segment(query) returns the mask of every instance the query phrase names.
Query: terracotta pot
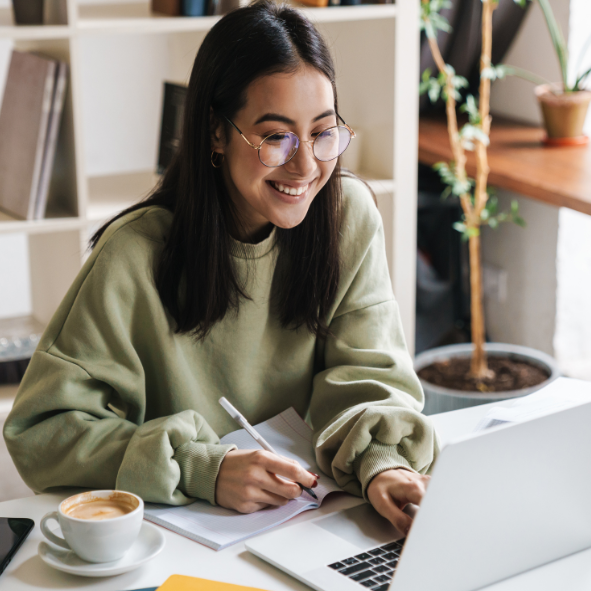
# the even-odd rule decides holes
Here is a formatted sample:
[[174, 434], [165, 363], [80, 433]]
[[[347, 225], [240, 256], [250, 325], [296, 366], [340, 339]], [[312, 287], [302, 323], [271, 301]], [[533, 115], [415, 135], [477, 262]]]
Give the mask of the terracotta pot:
[[[554, 84], [546, 84], [535, 87], [535, 93], [541, 108], [549, 141], [567, 138], [577, 139], [586, 138], [583, 133], [583, 128], [591, 96], [591, 91], [586, 90], [567, 93], [562, 93], [562, 85]], [[572, 143], [584, 143], [576, 141]]]
[[[438, 386], [421, 379], [421, 383], [425, 394], [425, 405], [422, 413], [428, 415], [515, 398], [530, 394], [547, 385], [560, 376], [560, 371], [555, 360], [543, 352], [527, 347], [502, 343], [485, 343], [485, 350], [489, 356], [496, 356], [507, 357], [528, 362], [542, 367], [549, 374], [549, 378], [536, 386], [519, 390], [483, 393], [476, 391], [462, 391]], [[433, 363], [460, 357], [466, 358], [471, 356], [473, 351], [473, 343], [450, 345], [425, 351], [415, 357], [414, 367], [417, 372]]]

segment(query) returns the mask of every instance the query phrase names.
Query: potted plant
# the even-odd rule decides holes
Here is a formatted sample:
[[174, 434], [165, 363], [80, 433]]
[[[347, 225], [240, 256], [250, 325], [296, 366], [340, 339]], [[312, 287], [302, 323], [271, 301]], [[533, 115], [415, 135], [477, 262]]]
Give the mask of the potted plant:
[[[560, 26], [556, 20], [548, 0], [538, 0], [543, 13], [560, 66], [562, 81], [558, 83], [550, 83], [546, 82], [538, 85], [534, 91], [540, 105], [547, 134], [544, 142], [548, 145], [586, 145], [590, 139], [582, 133], [591, 96], [591, 92], [583, 88], [591, 72], [591, 68], [581, 72], [581, 63], [591, 43], [591, 36], [582, 49], [573, 78], [568, 77], [568, 47]], [[532, 76], [523, 70], [508, 66], [506, 70], [507, 74], [516, 74], [532, 81]]]
[[[457, 75], [452, 67], [445, 63], [437, 43], [436, 29], [449, 30], [448, 22], [439, 14], [440, 9], [451, 6], [449, 0], [421, 0], [421, 28], [425, 31], [430, 49], [438, 69], [438, 75], [433, 77], [428, 69], [422, 75], [420, 92], [427, 92], [433, 102], [441, 96], [445, 100], [449, 138], [453, 156], [453, 162], [441, 162], [435, 165], [442, 181], [447, 187], [442, 196], [454, 195], [459, 199], [463, 212], [463, 219], [454, 226], [469, 244], [471, 303], [471, 344], [453, 345], [424, 352], [416, 357], [415, 366], [424, 387], [426, 400], [424, 413], [431, 414], [527, 394], [541, 387], [558, 376], [558, 369], [553, 359], [544, 353], [529, 348], [497, 343], [485, 343], [485, 328], [483, 304], [480, 234], [482, 226], [497, 227], [500, 223], [511, 221], [523, 227], [524, 222], [519, 215], [517, 202], [513, 203], [509, 212], [499, 212], [497, 199], [489, 195], [487, 150], [492, 119], [490, 113], [490, 87], [491, 81], [508, 73], [506, 66], [492, 66], [491, 61], [492, 33], [492, 17], [499, 0], [482, 0], [482, 38], [479, 98], [468, 95], [459, 109], [468, 115], [468, 122], [460, 128], [456, 108], [463, 101], [459, 90], [468, 86], [467, 79]], [[468, 150], [476, 152], [477, 173], [474, 179], [468, 177], [466, 170], [466, 154]], [[526, 0], [514, 0], [523, 5]]]

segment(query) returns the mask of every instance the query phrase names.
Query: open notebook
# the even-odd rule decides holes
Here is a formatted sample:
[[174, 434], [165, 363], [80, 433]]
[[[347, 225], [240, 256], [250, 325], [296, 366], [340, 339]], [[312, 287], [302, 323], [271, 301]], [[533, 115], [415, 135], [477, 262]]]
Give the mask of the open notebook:
[[[282, 507], [274, 507], [250, 514], [243, 514], [198, 500], [193, 504], [181, 507], [153, 504], [147, 504], [145, 510], [146, 519], [214, 549], [219, 550], [260, 533], [282, 523], [306, 510], [318, 508], [326, 496], [332, 492], [341, 491], [336, 482], [323, 473], [315, 490], [318, 502], [305, 492]], [[299, 416], [294, 409], [290, 408], [265, 422], [255, 426], [260, 435], [282, 456], [296, 460], [306, 469], [319, 474], [312, 446], [312, 430]], [[258, 443], [242, 429], [224, 436], [221, 440], [221, 444], [234, 443], [241, 449], [261, 449]]]

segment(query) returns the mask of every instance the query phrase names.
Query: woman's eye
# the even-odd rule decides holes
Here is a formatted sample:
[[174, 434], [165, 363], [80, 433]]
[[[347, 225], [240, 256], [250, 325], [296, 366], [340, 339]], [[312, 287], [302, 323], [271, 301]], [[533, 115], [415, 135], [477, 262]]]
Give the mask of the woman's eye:
[[289, 137], [287, 133], [276, 133], [267, 137], [265, 141], [269, 143], [279, 143], [283, 142]]
[[316, 132], [312, 133], [312, 138], [314, 138], [314, 139], [319, 136], [323, 136], [324, 137], [332, 135], [335, 131], [335, 129], [333, 128], [329, 128]]

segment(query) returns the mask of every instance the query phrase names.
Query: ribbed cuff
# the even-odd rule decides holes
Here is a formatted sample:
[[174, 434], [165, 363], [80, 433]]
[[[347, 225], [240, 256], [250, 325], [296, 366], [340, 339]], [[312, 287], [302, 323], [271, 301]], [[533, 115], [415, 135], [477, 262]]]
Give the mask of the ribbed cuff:
[[409, 461], [398, 451], [401, 449], [398, 445], [391, 445], [383, 444], [373, 439], [364, 452], [356, 458], [353, 465], [355, 472], [362, 487], [362, 495], [365, 500], [368, 501], [366, 493], [367, 488], [373, 477], [386, 470], [390, 469], [403, 468], [416, 472], [411, 466]]
[[181, 474], [178, 489], [188, 497], [204, 499], [215, 505], [215, 485], [220, 466], [227, 453], [233, 449], [237, 449], [236, 445], [207, 444], [191, 441], [182, 445], [176, 449], [173, 458], [180, 466]]

